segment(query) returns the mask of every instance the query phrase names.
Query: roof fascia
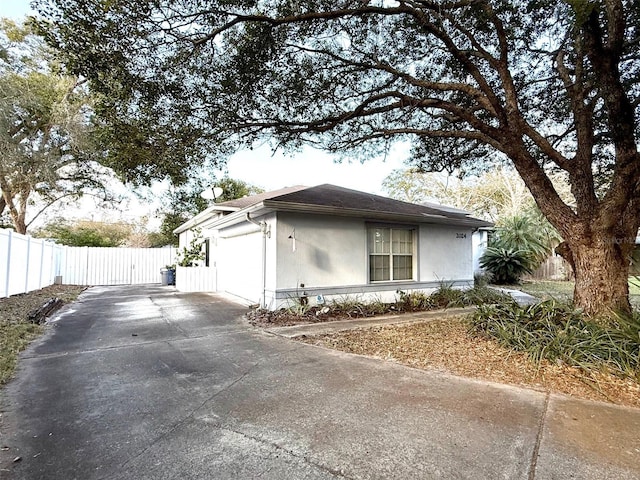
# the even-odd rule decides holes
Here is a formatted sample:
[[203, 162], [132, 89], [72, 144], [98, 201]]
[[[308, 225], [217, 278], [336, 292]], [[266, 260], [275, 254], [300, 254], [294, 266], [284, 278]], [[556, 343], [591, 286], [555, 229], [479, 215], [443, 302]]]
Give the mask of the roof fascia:
[[246, 214], [253, 214], [257, 213], [262, 214], [268, 213], [273, 210], [269, 208], [265, 208], [264, 202], [260, 202], [240, 210], [238, 210], [208, 225], [207, 228], [212, 229], [219, 229], [224, 228], [246, 221]]
[[402, 219], [410, 222], [440, 224], [445, 225], [473, 227], [491, 226], [492, 224], [483, 220], [477, 219], [470, 217], [450, 218], [443, 215], [429, 214], [416, 215], [410, 214], [404, 214], [389, 212], [377, 212], [369, 210], [359, 209], [352, 209], [329, 206], [265, 200], [263, 203], [266, 208], [279, 211], [298, 212], [353, 217], [363, 217], [368, 219], [385, 220], [394, 220]]
[[195, 227], [205, 222], [212, 217], [212, 213], [216, 212], [234, 212], [239, 209], [235, 207], [212, 205], [206, 209], [196, 215], [175, 229], [172, 233], [178, 234]]

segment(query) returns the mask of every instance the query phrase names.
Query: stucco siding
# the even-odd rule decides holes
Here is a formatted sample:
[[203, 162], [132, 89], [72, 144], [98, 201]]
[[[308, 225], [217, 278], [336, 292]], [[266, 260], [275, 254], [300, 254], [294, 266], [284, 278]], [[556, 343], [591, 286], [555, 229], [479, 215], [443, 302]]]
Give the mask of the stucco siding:
[[419, 280], [424, 282], [432, 281], [473, 280], [472, 237], [473, 230], [469, 229], [434, 225], [421, 225], [419, 231], [419, 272], [420, 276]]
[[302, 284], [315, 287], [365, 284], [367, 280], [366, 230], [364, 220], [316, 215], [305, 215], [279, 212], [277, 218], [277, 258], [276, 279], [277, 289], [289, 289], [298, 287]]

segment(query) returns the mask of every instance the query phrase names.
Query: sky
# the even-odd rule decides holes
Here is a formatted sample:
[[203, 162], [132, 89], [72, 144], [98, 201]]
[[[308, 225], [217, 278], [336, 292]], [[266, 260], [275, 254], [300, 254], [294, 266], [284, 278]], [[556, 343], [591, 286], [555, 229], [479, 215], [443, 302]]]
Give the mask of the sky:
[[[335, 163], [334, 158], [323, 152], [308, 147], [294, 156], [286, 156], [280, 153], [273, 155], [267, 146], [250, 151], [243, 151], [231, 157], [227, 165], [227, 170], [230, 177], [258, 186], [268, 191], [294, 185], [312, 186], [327, 183], [375, 194], [383, 194], [381, 186], [384, 179], [392, 170], [403, 167], [403, 160], [407, 156], [401, 147], [392, 150], [387, 157], [370, 160], [363, 163], [356, 160], [341, 164]], [[30, 12], [29, 0], [0, 0], [0, 17], [7, 17], [19, 20]], [[157, 204], [139, 201], [132, 197], [125, 208], [125, 219], [145, 215], [153, 217], [153, 210], [157, 208]], [[94, 205], [86, 204], [76, 216], [82, 216], [82, 210], [92, 210], [87, 218], [104, 219], [104, 213], [99, 211]], [[155, 186], [152, 191], [160, 191], [163, 187]]]

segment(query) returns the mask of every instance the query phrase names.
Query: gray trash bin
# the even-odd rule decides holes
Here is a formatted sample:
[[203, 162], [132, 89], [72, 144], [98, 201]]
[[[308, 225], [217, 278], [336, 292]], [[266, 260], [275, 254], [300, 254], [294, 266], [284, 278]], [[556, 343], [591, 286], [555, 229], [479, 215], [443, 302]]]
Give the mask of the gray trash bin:
[[169, 285], [169, 275], [170, 270], [165, 268], [163, 268], [160, 270], [161, 276], [161, 284], [164, 286]]

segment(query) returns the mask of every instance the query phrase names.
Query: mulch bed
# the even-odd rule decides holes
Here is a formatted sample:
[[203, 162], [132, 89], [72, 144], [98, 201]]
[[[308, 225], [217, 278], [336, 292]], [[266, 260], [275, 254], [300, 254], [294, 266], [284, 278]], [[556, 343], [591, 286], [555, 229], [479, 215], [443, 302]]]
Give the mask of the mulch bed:
[[[347, 312], [340, 310], [337, 311], [328, 307], [323, 308], [319, 307], [311, 307], [304, 311], [297, 314], [285, 309], [273, 311], [255, 309], [245, 315], [250, 324], [263, 328], [286, 326], [326, 322], [349, 319], [364, 318], [372, 318], [380, 315], [377, 315], [364, 309], [355, 309]], [[403, 313], [390, 309], [382, 315], [386, 316]]]

